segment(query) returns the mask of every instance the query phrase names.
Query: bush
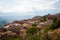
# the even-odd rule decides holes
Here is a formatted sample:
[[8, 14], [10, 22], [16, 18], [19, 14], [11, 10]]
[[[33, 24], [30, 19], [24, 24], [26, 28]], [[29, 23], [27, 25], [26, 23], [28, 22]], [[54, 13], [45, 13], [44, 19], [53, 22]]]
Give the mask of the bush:
[[51, 29], [56, 29], [60, 27], [60, 19], [57, 19], [55, 23], [54, 22], [51, 26], [50, 25]]
[[27, 31], [28, 34], [32, 35], [37, 33], [38, 29], [37, 28], [33, 26], [34, 27], [29, 28]]
[[55, 23], [52, 24], [52, 25], [45, 28], [44, 29], [45, 32], [47, 32], [47, 31], [56, 29], [60, 27], [60, 19], [57, 19]]

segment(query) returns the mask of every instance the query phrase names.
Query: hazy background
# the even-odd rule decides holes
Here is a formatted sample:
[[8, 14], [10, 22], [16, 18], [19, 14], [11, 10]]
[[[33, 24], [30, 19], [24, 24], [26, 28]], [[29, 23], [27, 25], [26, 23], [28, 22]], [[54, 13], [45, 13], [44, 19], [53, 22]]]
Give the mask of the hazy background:
[[[60, 13], [60, 0], [0, 0], [0, 21], [9, 21], [16, 20], [20, 20], [34, 17], [35, 16], [41, 16], [45, 15], [49, 13], [51, 14], [55, 14]], [[0, 22], [1, 23], [3, 22]]]

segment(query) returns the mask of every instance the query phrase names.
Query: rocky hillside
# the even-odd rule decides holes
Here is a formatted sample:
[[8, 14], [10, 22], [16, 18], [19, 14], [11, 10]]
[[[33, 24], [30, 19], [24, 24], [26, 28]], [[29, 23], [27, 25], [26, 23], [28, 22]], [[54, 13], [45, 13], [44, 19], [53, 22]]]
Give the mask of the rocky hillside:
[[[59, 28], [60, 26], [57, 25], [58, 24], [60, 25], [60, 21], [57, 21], [57, 19], [59, 19], [60, 18], [60, 14], [51, 15], [51, 14], [45, 15], [45, 16], [37, 16], [32, 18], [32, 19], [25, 19], [25, 20], [16, 20], [10, 23], [9, 23], [2, 28], [0, 28], [0, 37], [2, 37], [2, 38], [5, 37], [5, 38], [8, 37], [8, 38], [17, 37], [18, 36], [18, 37], [22, 37], [25, 38], [27, 36], [27, 33], [29, 33], [29, 34], [31, 33], [33, 34], [37, 32], [37, 35], [41, 34], [39, 32], [41, 32], [44, 33], [44, 31], [46, 31], [46, 27], [47, 29], [54, 29], [55, 27], [57, 28], [56, 25], [58, 26], [58, 28]], [[51, 31], [48, 31], [48, 33], [47, 34], [49, 34], [49, 35], [51, 36], [52, 34], [50, 35], [49, 33], [52, 33], [55, 32], [55, 30], [52, 32]], [[59, 29], [56, 29], [56, 31], [58, 33], [58, 31]], [[51, 39], [51, 40], [54, 40], [54, 39]], [[26, 31], [29, 30], [28, 32]], [[54, 23], [56, 23], [54, 24]], [[52, 25], [52, 27], [51, 26]], [[52, 27], [54, 27], [52, 28]], [[55, 24], [56, 24], [56, 25]], [[31, 31], [30, 30], [31, 30]], [[33, 30], [33, 31], [32, 31]], [[31, 32], [32, 31], [32, 32]], [[34, 32], [34, 33], [33, 33]], [[43, 34], [42, 34], [43, 35]], [[59, 35], [59, 34], [58, 34]], [[45, 36], [45, 35], [44, 35]], [[52, 37], [53, 37], [53, 36]]]

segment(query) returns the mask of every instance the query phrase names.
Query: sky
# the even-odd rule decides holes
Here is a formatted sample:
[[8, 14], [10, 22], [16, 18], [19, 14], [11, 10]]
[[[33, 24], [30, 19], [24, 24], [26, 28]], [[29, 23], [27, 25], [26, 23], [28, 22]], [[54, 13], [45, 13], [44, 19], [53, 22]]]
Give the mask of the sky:
[[49, 13], [52, 14], [53, 14], [57, 13], [55, 14], [60, 13], [60, 0], [0, 0], [0, 16], [8, 16], [6, 17], [10, 16], [19, 17], [19, 16], [24, 17], [31, 17], [41, 15], [45, 15]]

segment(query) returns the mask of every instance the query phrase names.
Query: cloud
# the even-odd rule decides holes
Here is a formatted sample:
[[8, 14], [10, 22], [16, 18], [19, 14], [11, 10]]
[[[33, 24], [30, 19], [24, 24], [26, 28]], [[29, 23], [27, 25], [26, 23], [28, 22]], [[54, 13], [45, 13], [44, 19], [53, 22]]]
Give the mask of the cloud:
[[5, 13], [10, 12], [25, 13], [26, 12], [34, 12], [36, 10], [54, 10], [58, 8], [54, 8], [53, 5], [60, 0], [0, 0], [0, 11]]

